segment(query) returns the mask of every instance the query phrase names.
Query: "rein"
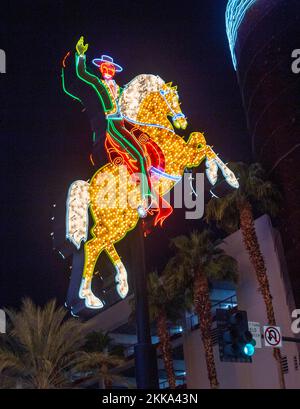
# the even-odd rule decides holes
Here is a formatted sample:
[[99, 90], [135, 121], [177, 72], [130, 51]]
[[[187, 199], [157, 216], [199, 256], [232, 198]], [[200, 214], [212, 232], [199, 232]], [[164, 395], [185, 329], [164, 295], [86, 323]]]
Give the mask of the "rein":
[[152, 166], [151, 165], [150, 170], [153, 174], [154, 173], [160, 177], [163, 177], [171, 180], [177, 183], [178, 182], [183, 178], [180, 176], [171, 175], [163, 171]]
[[159, 91], [163, 98], [166, 104], [172, 113], [173, 114], [172, 119], [173, 121], [180, 117], [185, 118], [185, 115], [182, 113], [176, 113], [170, 105], [165, 96], [166, 95], [171, 91], [159, 90], [161, 91]]

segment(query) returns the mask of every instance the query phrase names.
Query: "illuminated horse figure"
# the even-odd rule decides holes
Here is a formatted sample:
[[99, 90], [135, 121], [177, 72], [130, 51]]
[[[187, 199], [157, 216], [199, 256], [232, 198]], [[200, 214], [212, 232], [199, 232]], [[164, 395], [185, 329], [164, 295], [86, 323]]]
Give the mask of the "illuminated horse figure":
[[[114, 246], [122, 238], [137, 225], [139, 218], [135, 205], [141, 201], [141, 194], [139, 185], [121, 156], [100, 168], [94, 175], [89, 183], [82, 181], [76, 181], [70, 187], [67, 205], [67, 236], [78, 248], [84, 240], [85, 260], [82, 282], [79, 291], [79, 297], [84, 300], [87, 308], [102, 308], [105, 304], [92, 293], [91, 286], [95, 265], [100, 254], [105, 251], [114, 265], [116, 272], [116, 288], [121, 298], [125, 298], [128, 292], [127, 272]], [[185, 169], [199, 166], [202, 161], [206, 159], [206, 173], [210, 182], [216, 184], [218, 169], [220, 168], [227, 182], [235, 188], [239, 186], [234, 174], [218, 157], [206, 142], [203, 134], [199, 132], [192, 132], [187, 142], [181, 137], [177, 135], [168, 117], [172, 117], [173, 123], [176, 127], [185, 129], [187, 124], [186, 119], [181, 111], [176, 87], [166, 84], [159, 76], [142, 74], [136, 77], [126, 86], [119, 100], [119, 106], [121, 114], [134, 128], [140, 131], [140, 143], [146, 146], [150, 138], [159, 148], [164, 156], [163, 170], [158, 168], [150, 168], [154, 190], [162, 195], [166, 194], [182, 177]], [[88, 228], [88, 209], [90, 209], [94, 222], [91, 232], [93, 237], [87, 242]], [[110, 207], [103, 203], [117, 191], [119, 201]]]

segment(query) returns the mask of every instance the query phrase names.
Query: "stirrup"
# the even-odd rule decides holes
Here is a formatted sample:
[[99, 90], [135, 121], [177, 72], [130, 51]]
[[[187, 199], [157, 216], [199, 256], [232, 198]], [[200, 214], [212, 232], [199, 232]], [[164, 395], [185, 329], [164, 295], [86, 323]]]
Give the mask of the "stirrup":
[[[148, 196], [150, 199], [149, 201], [148, 199], [147, 207], [142, 204], [141, 204], [137, 207], [137, 211], [139, 215], [140, 218], [146, 218], [148, 213], [148, 211], [151, 207], [153, 202], [153, 196], [151, 195], [146, 195], [146, 199]], [[146, 201], [144, 197], [143, 200], [144, 203]]]
[[140, 218], [146, 218], [147, 216], [147, 210], [141, 205], [140, 204], [137, 208], [137, 211]]

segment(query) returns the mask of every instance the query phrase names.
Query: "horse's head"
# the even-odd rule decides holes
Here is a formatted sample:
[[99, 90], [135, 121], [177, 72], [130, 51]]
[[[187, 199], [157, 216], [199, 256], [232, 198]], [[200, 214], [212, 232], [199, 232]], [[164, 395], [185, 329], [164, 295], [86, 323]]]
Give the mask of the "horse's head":
[[120, 113], [128, 120], [148, 125], [148, 124], [167, 127], [168, 128], [172, 127], [167, 117], [171, 117], [174, 127], [185, 129], [187, 125], [187, 121], [185, 115], [181, 112], [177, 87], [172, 87], [172, 83], [166, 83], [158, 76], [150, 74], [141, 74], [134, 78], [131, 82], [126, 85], [122, 94], [119, 100]]
[[187, 125], [187, 121], [185, 116], [182, 112], [180, 106], [179, 100], [179, 96], [177, 90], [177, 86], [172, 87], [172, 83], [164, 83], [159, 92], [162, 97], [167, 109], [167, 115], [172, 117], [172, 121], [174, 126], [179, 129], [186, 129]]

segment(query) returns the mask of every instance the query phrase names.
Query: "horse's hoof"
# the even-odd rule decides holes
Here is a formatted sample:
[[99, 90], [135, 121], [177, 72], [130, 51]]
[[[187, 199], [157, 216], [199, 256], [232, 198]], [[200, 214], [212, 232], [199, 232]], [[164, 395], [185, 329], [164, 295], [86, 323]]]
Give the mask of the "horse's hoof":
[[87, 308], [98, 309], [100, 309], [104, 307], [104, 302], [103, 302], [93, 294], [90, 287], [91, 285], [91, 281], [87, 281], [86, 279], [82, 279], [81, 288], [80, 286], [79, 294], [79, 298], [83, 299]]
[[218, 177], [218, 166], [214, 159], [210, 159], [212, 160], [206, 161], [206, 175], [211, 185], [215, 185], [216, 182]]
[[224, 170], [226, 171], [222, 171], [224, 177], [227, 183], [234, 188], [237, 189], [239, 188], [239, 183], [237, 179], [232, 171], [230, 171]]
[[119, 284], [118, 282], [117, 287], [117, 291], [121, 298], [123, 299], [127, 296], [129, 288], [127, 283], [125, 284]]
[[128, 286], [127, 277], [127, 273], [125, 268], [123, 264], [121, 263], [117, 264], [115, 266], [117, 273], [115, 277], [115, 282], [117, 283], [116, 288], [117, 291], [120, 297], [123, 299], [127, 296], [129, 288]]
[[98, 309], [100, 309], [104, 307], [104, 303], [98, 298], [92, 295], [85, 298], [85, 304], [87, 308]]

